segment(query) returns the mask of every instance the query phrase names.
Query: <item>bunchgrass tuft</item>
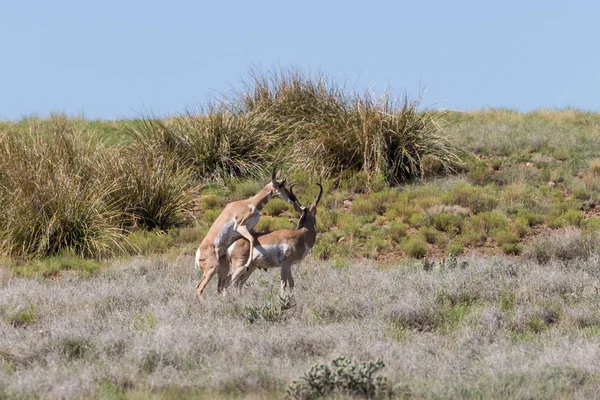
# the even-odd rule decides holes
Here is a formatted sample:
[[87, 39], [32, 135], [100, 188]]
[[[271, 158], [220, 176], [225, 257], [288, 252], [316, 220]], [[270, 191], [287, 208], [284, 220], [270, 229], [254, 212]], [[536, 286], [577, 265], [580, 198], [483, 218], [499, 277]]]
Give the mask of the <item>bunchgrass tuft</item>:
[[85, 257], [101, 257], [111, 254], [124, 243], [127, 230], [134, 228], [165, 229], [185, 224], [191, 219], [190, 212], [193, 205], [191, 195], [195, 188], [190, 171], [177, 165], [173, 160], [151, 152], [137, 152], [130, 148], [123, 149], [119, 146], [107, 148], [98, 141], [96, 132], [87, 130], [86, 126], [59, 115], [42, 122], [35, 120], [29, 121], [28, 129], [19, 128], [16, 124], [8, 125], [0, 134], [0, 255], [26, 258], [54, 255], [66, 251]]
[[136, 120], [127, 125], [124, 130], [133, 140], [133, 147], [139, 152], [147, 152], [163, 155], [176, 161], [180, 166], [192, 168], [197, 178], [221, 182], [232, 177], [261, 177], [270, 169], [274, 154], [274, 148], [277, 143], [277, 138], [273, 132], [265, 131], [266, 123], [264, 115], [253, 113], [239, 114], [222, 107], [209, 107], [208, 113], [188, 113], [164, 120], [149, 117]]
[[252, 72], [246, 91], [239, 95], [237, 107], [238, 112], [259, 116], [267, 124], [262, 128], [267, 132], [272, 132], [281, 139], [282, 160], [294, 167], [327, 177], [336, 177], [348, 171], [365, 173], [367, 180], [372, 182], [381, 177], [389, 184], [395, 184], [422, 177], [427, 165], [437, 164], [436, 170], [442, 170], [447, 173], [455, 171], [462, 163], [458, 156], [458, 151], [447, 138], [433, 114], [420, 110], [420, 97], [413, 101], [406, 95], [397, 102], [388, 91], [381, 98], [368, 91], [362, 94], [350, 92], [321, 73], [310, 74], [294, 69], [273, 71], [265, 73]]

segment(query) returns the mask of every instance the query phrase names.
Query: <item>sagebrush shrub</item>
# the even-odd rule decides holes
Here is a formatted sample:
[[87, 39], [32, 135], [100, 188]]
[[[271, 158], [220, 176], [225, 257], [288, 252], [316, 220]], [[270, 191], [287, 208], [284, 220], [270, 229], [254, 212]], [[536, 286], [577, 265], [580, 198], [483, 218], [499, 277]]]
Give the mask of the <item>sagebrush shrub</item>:
[[372, 362], [360, 363], [343, 357], [332, 360], [331, 365], [323, 364], [316, 364], [304, 375], [298, 380], [293, 382], [288, 386], [287, 393], [289, 398], [298, 399], [313, 399], [335, 395], [348, 396], [358, 396], [362, 398], [379, 398], [389, 395], [389, 390], [386, 377], [374, 376], [385, 367], [384, 361], [379, 360]]

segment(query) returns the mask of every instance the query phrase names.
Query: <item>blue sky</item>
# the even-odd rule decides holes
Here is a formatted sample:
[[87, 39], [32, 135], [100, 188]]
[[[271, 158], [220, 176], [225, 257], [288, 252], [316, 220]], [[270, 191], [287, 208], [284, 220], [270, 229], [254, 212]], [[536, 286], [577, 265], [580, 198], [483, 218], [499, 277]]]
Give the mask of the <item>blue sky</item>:
[[377, 92], [389, 87], [398, 94], [405, 90], [414, 97], [425, 86], [424, 105], [437, 108], [468, 109], [503, 107], [527, 110], [543, 107], [571, 107], [600, 111], [600, 52], [596, 48], [600, 33], [600, 1], [378, 1], [234, 1], [230, 2], [107, 0], [101, 2], [69, 1], [22, 1], [3, 2], [0, 12], [0, 119], [18, 119], [26, 115], [60, 112], [92, 118], [125, 118], [151, 112], [158, 115], [174, 114], [204, 103], [211, 95], [218, 95], [240, 86], [240, 81], [252, 67], [265, 70], [278, 66], [293, 66], [325, 72], [333, 78], [359, 89], [370, 87]]

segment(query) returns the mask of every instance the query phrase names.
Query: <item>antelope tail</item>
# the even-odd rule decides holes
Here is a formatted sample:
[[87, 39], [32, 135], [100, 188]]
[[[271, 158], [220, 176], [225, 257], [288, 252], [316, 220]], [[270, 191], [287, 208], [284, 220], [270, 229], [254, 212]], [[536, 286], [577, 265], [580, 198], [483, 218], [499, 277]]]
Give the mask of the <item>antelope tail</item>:
[[196, 269], [200, 269], [200, 248], [198, 248], [195, 257], [195, 267]]

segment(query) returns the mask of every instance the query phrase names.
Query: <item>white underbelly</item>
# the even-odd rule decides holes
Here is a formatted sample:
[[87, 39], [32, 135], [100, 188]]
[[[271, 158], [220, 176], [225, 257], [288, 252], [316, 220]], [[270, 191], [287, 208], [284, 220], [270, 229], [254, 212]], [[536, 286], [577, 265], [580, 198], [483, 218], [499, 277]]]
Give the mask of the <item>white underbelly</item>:
[[288, 247], [285, 243], [281, 245], [274, 245], [258, 246], [254, 247], [253, 254], [253, 264], [258, 268], [274, 268], [279, 267], [284, 260], [288, 249]]

